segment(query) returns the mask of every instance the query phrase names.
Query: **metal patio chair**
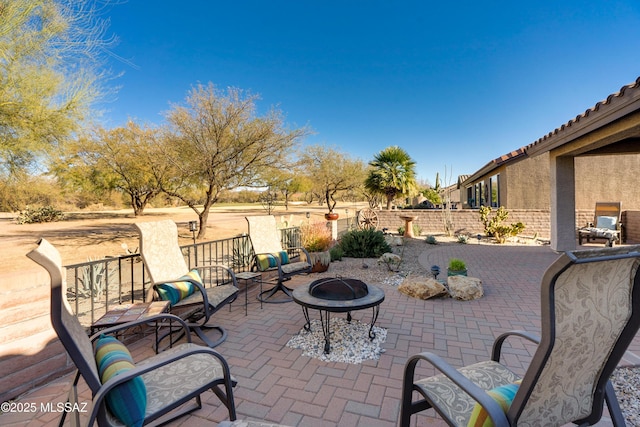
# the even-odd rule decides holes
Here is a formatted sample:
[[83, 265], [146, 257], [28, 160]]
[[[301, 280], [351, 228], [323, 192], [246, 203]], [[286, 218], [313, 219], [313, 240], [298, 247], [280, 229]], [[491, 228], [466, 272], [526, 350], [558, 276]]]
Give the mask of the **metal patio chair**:
[[[140, 234], [140, 252], [153, 286], [149, 290], [148, 300], [171, 299], [171, 312], [184, 319], [191, 330], [210, 347], [216, 347], [226, 339], [227, 334], [223, 327], [208, 324], [213, 314], [236, 299], [239, 290], [235, 276], [231, 268], [217, 264], [192, 267], [199, 272], [197, 276], [190, 272], [179, 244], [177, 226], [173, 220], [134, 223]], [[177, 293], [171, 288], [172, 284], [181, 288], [185, 282], [191, 283], [193, 293], [180, 289]], [[220, 337], [214, 341], [205, 334], [205, 329], [215, 329], [220, 333]], [[227, 284], [218, 285], [216, 279], [219, 274], [226, 275]]]
[[589, 224], [585, 227], [579, 229], [578, 234], [579, 244], [582, 245], [584, 238], [588, 242], [598, 239], [606, 239], [606, 246], [612, 247], [615, 242], [621, 243], [621, 202], [596, 202], [594, 218], [594, 222]]
[[[308, 260], [310, 259], [307, 251], [301, 247], [288, 247], [284, 250], [281, 240], [281, 234], [277, 227], [276, 219], [272, 214], [262, 216], [251, 216], [245, 217], [248, 223], [248, 230], [253, 250], [252, 269], [267, 273], [277, 273], [277, 280], [275, 286], [261, 293], [258, 298], [264, 302], [292, 302], [291, 290], [282, 283], [297, 274], [310, 273], [312, 267]], [[289, 252], [293, 250], [298, 251], [302, 254], [298, 259], [289, 259]], [[280, 299], [270, 299], [279, 291], [283, 292], [286, 296]]]
[[[79, 401], [77, 387], [81, 376], [93, 395], [82, 425], [91, 426], [96, 422], [101, 426], [143, 425], [153, 421], [164, 423], [203, 407], [200, 395], [210, 388], [228, 409], [230, 420], [236, 420], [236, 413], [233, 392], [236, 381], [231, 376], [228, 364], [220, 354], [209, 348], [191, 343], [189, 332], [185, 323], [178, 317], [165, 313], [106, 329], [90, 337], [71, 310], [66, 295], [65, 271], [62, 266], [60, 254], [47, 240], [40, 239], [38, 246], [26, 255], [48, 271], [51, 282], [51, 322], [57, 335], [77, 369], [67, 401], [70, 405], [85, 403]], [[175, 322], [186, 329], [187, 342], [176, 346], [171, 349], [136, 363], [132, 360], [124, 345], [109, 335], [128, 328], [158, 320]], [[134, 416], [130, 414], [121, 415], [123, 405], [138, 415], [135, 421], [123, 421], [121, 417]], [[108, 340], [108, 352], [101, 357], [98, 351], [101, 340]], [[80, 411], [72, 411], [71, 425], [80, 425]], [[111, 378], [103, 377], [108, 370], [117, 368], [117, 372], [111, 371]], [[64, 424], [67, 413], [65, 411], [58, 425]]]
[[[636, 246], [570, 252], [563, 254], [546, 271], [541, 284], [541, 340], [523, 331], [513, 331], [502, 334], [494, 341], [491, 359], [456, 370], [435, 354], [426, 352], [411, 357], [406, 364], [404, 373], [400, 420], [400, 427], [408, 427], [411, 415], [432, 407], [450, 426], [467, 426], [469, 422], [489, 417], [495, 426], [559, 426], [570, 422], [582, 425], [593, 425], [601, 418], [605, 400], [614, 425], [623, 427], [625, 423], [609, 378], [640, 327], [640, 247]], [[524, 338], [539, 344], [523, 379], [500, 363], [501, 349], [506, 339], [512, 337]], [[423, 361], [429, 362], [440, 374], [424, 379], [414, 379], [416, 365]], [[413, 401], [414, 391], [420, 399]]]

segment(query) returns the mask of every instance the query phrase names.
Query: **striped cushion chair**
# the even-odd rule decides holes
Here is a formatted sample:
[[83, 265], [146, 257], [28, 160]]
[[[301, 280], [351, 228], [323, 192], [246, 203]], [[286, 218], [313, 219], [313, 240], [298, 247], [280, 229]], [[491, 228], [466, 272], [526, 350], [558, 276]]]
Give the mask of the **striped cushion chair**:
[[[48, 271], [51, 281], [51, 322], [57, 335], [77, 369], [67, 402], [78, 402], [77, 384], [81, 376], [91, 391], [93, 401], [88, 414], [73, 411], [72, 425], [94, 425], [95, 421], [100, 426], [145, 425], [154, 421], [159, 424], [165, 423], [202, 407], [201, 394], [209, 390], [213, 391], [227, 409], [231, 420], [237, 420], [233, 392], [236, 381], [231, 375], [227, 362], [220, 354], [208, 347], [193, 344], [186, 323], [177, 316], [164, 313], [103, 330], [90, 338], [77, 318], [72, 312], [66, 296], [66, 286], [59, 252], [47, 240], [41, 239], [36, 248], [26, 255]], [[169, 320], [184, 327], [187, 341], [159, 354], [135, 363], [126, 347], [109, 334], [156, 320]], [[60, 426], [65, 422], [66, 411], [60, 421]]]

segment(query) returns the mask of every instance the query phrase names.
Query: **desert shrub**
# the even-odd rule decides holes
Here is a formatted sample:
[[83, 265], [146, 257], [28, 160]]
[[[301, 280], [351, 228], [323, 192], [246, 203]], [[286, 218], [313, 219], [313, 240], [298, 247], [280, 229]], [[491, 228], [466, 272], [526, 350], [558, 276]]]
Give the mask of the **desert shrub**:
[[485, 233], [489, 236], [495, 237], [498, 243], [504, 243], [509, 236], [516, 236], [524, 230], [525, 226], [521, 221], [510, 225], [502, 224], [507, 219], [509, 214], [507, 210], [502, 206], [497, 209], [494, 216], [490, 217], [492, 211], [491, 207], [483, 206], [479, 209], [480, 219], [484, 227]]
[[435, 236], [431, 235], [428, 235], [425, 240], [427, 244], [431, 244], [433, 245], [437, 244], [437, 240]]
[[52, 222], [59, 221], [64, 219], [64, 213], [50, 206], [47, 206], [39, 208], [32, 208], [28, 207], [24, 210], [19, 213], [17, 220], [17, 224], [28, 224], [35, 223]]
[[304, 223], [300, 226], [302, 241], [302, 245], [308, 252], [322, 252], [328, 250], [332, 244], [332, 238], [331, 231], [324, 222], [315, 222], [311, 223]]
[[466, 263], [462, 260], [457, 258], [453, 258], [449, 260], [449, 262], [448, 269], [452, 271], [462, 271], [466, 269]]
[[352, 230], [344, 234], [341, 239], [340, 246], [344, 252], [344, 256], [358, 258], [371, 258], [378, 257], [387, 252], [391, 252], [391, 248], [386, 241], [382, 232], [370, 229], [364, 229], [360, 230]]
[[344, 251], [340, 245], [337, 245], [330, 249], [331, 261], [341, 261], [344, 255]]
[[468, 242], [469, 236], [465, 235], [458, 235], [457, 240], [458, 243], [463, 244], [467, 244]]

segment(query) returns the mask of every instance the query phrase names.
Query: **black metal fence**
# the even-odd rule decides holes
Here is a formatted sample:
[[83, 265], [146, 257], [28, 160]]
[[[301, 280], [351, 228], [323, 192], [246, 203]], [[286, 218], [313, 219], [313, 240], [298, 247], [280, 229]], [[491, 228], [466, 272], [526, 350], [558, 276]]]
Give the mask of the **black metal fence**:
[[[121, 256], [104, 258], [66, 266], [67, 297], [73, 309], [83, 326], [89, 327], [99, 318], [116, 305], [145, 301], [150, 284], [140, 254], [129, 254]], [[235, 237], [181, 246], [186, 262], [189, 268], [199, 265], [214, 264], [223, 264], [238, 272], [249, 270], [253, 252], [249, 236], [244, 234]], [[300, 246], [300, 229], [296, 227], [281, 229], [282, 242], [285, 249]], [[212, 279], [219, 283], [226, 281], [226, 277], [222, 275]]]

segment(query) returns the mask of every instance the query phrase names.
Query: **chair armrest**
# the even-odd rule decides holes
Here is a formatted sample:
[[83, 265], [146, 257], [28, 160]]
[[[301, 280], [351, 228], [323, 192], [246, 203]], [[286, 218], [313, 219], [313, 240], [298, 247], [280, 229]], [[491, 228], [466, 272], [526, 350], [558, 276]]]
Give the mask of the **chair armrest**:
[[225, 271], [231, 277], [233, 285], [236, 287], [238, 287], [236, 278], [233, 269], [229, 267], [222, 264], [206, 264], [208, 265], [203, 265], [192, 267], [199, 271], [202, 270], [208, 270], [219, 269]]
[[90, 337], [90, 341], [93, 342], [99, 337], [104, 334], [111, 334], [126, 329], [139, 325], [159, 320], [168, 320], [178, 322], [185, 331], [185, 333], [188, 342], [191, 342], [190, 332], [188, 326], [184, 320], [177, 316], [167, 313], [159, 313], [148, 317], [114, 326], [104, 329], [94, 334]]
[[536, 344], [540, 344], [540, 337], [534, 334], [521, 330], [512, 330], [514, 331], [509, 331], [502, 334], [496, 338], [493, 344], [491, 360], [499, 363], [502, 347], [502, 346], [507, 338], [514, 336], [520, 337], [530, 341]]
[[495, 427], [508, 427], [509, 423], [505, 413], [497, 402], [481, 388], [450, 365], [446, 361], [436, 354], [428, 352], [424, 352], [410, 357], [405, 366], [405, 372], [403, 380], [403, 398], [407, 392], [409, 397], [413, 388], [413, 383], [415, 368], [418, 362], [423, 360], [428, 362], [482, 406], [487, 412]]
[[131, 379], [191, 355], [199, 353], [208, 353], [217, 358], [221, 365], [225, 382], [230, 381], [232, 386], [237, 385], [232, 381], [229, 366], [223, 356], [211, 348], [203, 346], [199, 346], [184, 349], [160, 358], [149, 364], [137, 365], [132, 369], [118, 374], [103, 384], [93, 398], [93, 406], [89, 421], [86, 425], [90, 426], [94, 423], [104, 399], [109, 392], [118, 385]]

